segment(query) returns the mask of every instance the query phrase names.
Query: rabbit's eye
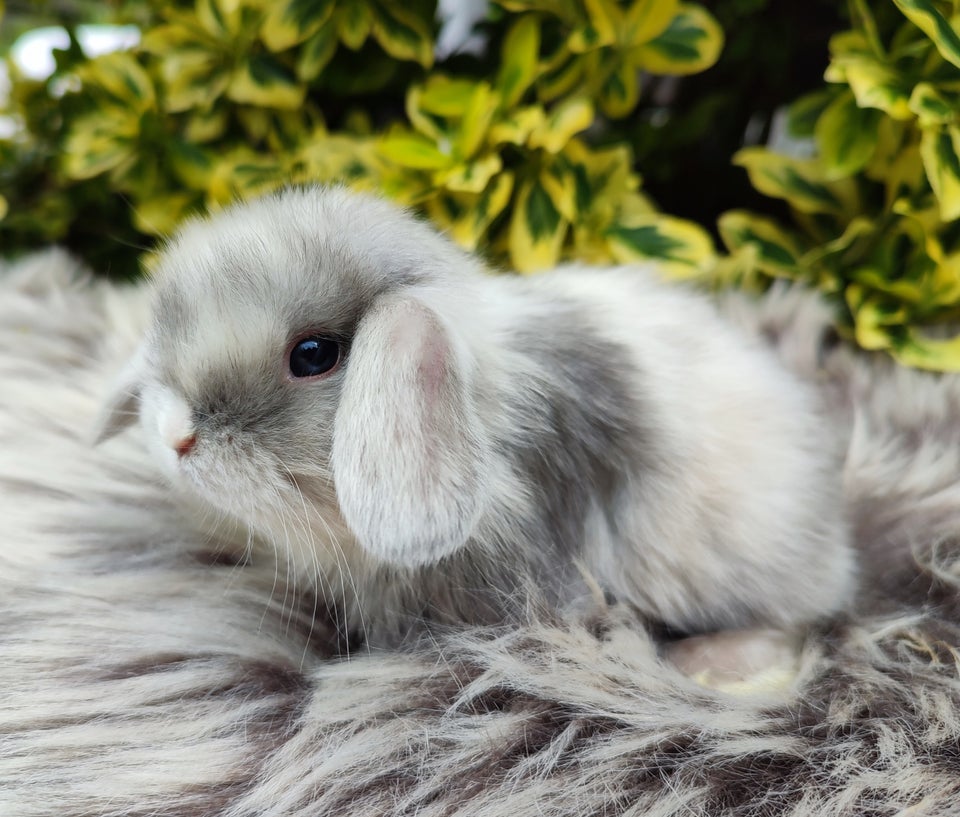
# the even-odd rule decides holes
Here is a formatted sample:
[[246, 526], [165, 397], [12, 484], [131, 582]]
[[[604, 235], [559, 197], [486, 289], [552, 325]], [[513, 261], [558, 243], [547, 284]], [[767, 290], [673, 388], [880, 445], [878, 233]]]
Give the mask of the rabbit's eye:
[[289, 367], [291, 375], [296, 378], [304, 378], [313, 377], [325, 374], [333, 370], [340, 361], [341, 351], [340, 343], [332, 339], [318, 336], [304, 338], [295, 344], [291, 350], [289, 360]]

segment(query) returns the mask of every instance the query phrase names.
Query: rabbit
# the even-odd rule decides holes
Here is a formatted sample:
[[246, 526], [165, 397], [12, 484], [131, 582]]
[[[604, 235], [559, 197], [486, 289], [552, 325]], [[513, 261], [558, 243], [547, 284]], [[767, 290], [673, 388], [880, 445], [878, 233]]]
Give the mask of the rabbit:
[[530, 277], [491, 274], [483, 263], [392, 202], [341, 188], [291, 188], [187, 224], [162, 252], [153, 276], [153, 313], [144, 339], [105, 404], [95, 436], [105, 441], [139, 418], [147, 448], [182, 496], [248, 530], [255, 549], [264, 547], [342, 616], [352, 637], [370, 644], [396, 645], [424, 626], [508, 621], [528, 613], [534, 597], [559, 609], [573, 609], [600, 593], [675, 631], [687, 633], [761, 625], [788, 628], [806, 625], [845, 608], [856, 576], [843, 505], [840, 460], [812, 388], [790, 374], [760, 342], [725, 321], [704, 294], [660, 280], [651, 267], [589, 268], [573, 265]]

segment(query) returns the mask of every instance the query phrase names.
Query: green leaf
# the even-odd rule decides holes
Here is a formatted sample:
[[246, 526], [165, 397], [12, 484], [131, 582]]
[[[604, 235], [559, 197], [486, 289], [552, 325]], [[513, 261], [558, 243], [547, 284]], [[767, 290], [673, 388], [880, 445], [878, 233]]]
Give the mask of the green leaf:
[[941, 218], [945, 221], [951, 221], [960, 218], [960, 126], [953, 125], [925, 128], [921, 135], [920, 151], [927, 177], [940, 205]]
[[960, 37], [949, 21], [942, 15], [933, 2], [929, 0], [894, 0], [895, 4], [905, 16], [931, 39], [939, 52], [946, 60], [956, 66], [960, 68]]
[[475, 250], [492, 221], [506, 208], [509, 201], [513, 180], [512, 174], [504, 173], [497, 176], [489, 186], [480, 194], [446, 194], [433, 198], [427, 202], [426, 209], [431, 218], [459, 244], [470, 250]]
[[661, 35], [670, 25], [678, 11], [679, 4], [677, 0], [633, 0], [625, 14], [626, 41], [633, 45], [641, 45]]
[[834, 181], [826, 180], [821, 165], [815, 160], [803, 160], [778, 155], [760, 147], [751, 147], [740, 150], [733, 158], [735, 164], [745, 167], [755, 188], [766, 195], [784, 199], [800, 211], [806, 213], [822, 213], [842, 216], [857, 211], [857, 193], [855, 183], [849, 179]]
[[799, 260], [803, 250], [796, 239], [781, 228], [773, 220], [744, 211], [730, 211], [722, 214], [718, 221], [719, 232], [724, 243], [731, 252], [736, 252], [746, 247], [751, 249], [756, 267], [770, 275], [778, 276], [799, 277], [803, 271]]
[[236, 102], [267, 108], [294, 109], [301, 107], [305, 97], [306, 88], [298, 82], [276, 58], [267, 54], [260, 54], [252, 57], [237, 69], [232, 76], [226, 93], [229, 98]]
[[144, 69], [129, 52], [113, 52], [94, 59], [82, 66], [77, 72], [81, 82], [93, 90], [106, 93], [111, 103], [122, 105], [134, 112], [141, 113], [155, 107], [156, 99], [152, 81]]
[[856, 98], [857, 104], [862, 108], [876, 108], [899, 120], [907, 120], [913, 117], [909, 104], [910, 89], [903, 76], [887, 65], [870, 56], [851, 58], [843, 63], [842, 80], [848, 83]]
[[588, 19], [574, 28], [567, 40], [567, 45], [572, 53], [580, 54], [606, 46], [612, 45], [616, 40], [618, 30], [623, 28], [623, 16], [616, 3], [609, 0], [584, 0], [583, 4]]
[[199, 202], [195, 194], [178, 192], [155, 193], [145, 200], [137, 202], [132, 212], [134, 225], [143, 234], [163, 236], [172, 234], [180, 223]]
[[910, 110], [917, 115], [921, 127], [943, 124], [960, 120], [960, 104], [954, 94], [952, 99], [947, 97], [931, 84], [922, 81], [915, 86], [909, 100]]
[[242, 15], [240, 4], [234, 0], [196, 0], [195, 8], [196, 18], [206, 33], [218, 41], [231, 40], [242, 28], [241, 19]]
[[502, 50], [502, 60], [495, 84], [497, 90], [502, 98], [502, 106], [508, 110], [518, 103], [537, 76], [540, 41], [539, 21], [532, 15], [523, 16], [512, 26], [505, 38]]
[[673, 277], [691, 277], [703, 273], [714, 259], [715, 255], [713, 244], [705, 230], [691, 222], [654, 213], [645, 216], [633, 215], [628, 221], [615, 224], [604, 232], [614, 256], [621, 263], [631, 263], [639, 261], [656, 261], [663, 270]]
[[417, 62], [426, 69], [433, 65], [433, 39], [428, 23], [413, 12], [406, 9], [394, 0], [376, 4], [372, 24], [373, 35], [388, 54], [397, 59]]
[[178, 179], [186, 186], [197, 191], [205, 191], [208, 187], [214, 164], [210, 154], [196, 145], [179, 139], [172, 139], [168, 144], [168, 148], [171, 165]]
[[433, 170], [449, 167], [452, 162], [451, 156], [440, 151], [434, 143], [416, 134], [399, 134], [386, 136], [380, 140], [377, 147], [379, 154], [389, 161], [405, 167], [416, 169], [428, 169]]
[[896, 343], [890, 351], [894, 358], [902, 365], [940, 372], [960, 372], [960, 335], [947, 339], [933, 339], [924, 337], [915, 330], [911, 330], [904, 341]]
[[540, 175], [539, 180], [544, 189], [550, 197], [554, 206], [567, 221], [574, 222], [577, 217], [577, 180], [568, 162], [560, 156], [544, 167]]
[[502, 162], [498, 154], [488, 154], [475, 160], [458, 165], [443, 173], [437, 180], [440, 185], [451, 191], [467, 193], [481, 193], [487, 186], [492, 178], [502, 170]]
[[336, 28], [332, 21], [328, 21], [303, 43], [299, 50], [296, 70], [298, 78], [303, 82], [311, 82], [319, 76], [334, 56], [339, 41]]
[[525, 144], [535, 130], [543, 127], [547, 117], [540, 106], [528, 106], [515, 110], [508, 116], [493, 124], [489, 132], [489, 141], [493, 144], [508, 143], [518, 145]]
[[888, 297], [872, 293], [862, 285], [854, 283], [846, 287], [844, 295], [854, 319], [854, 331], [857, 342], [862, 348], [869, 350], [880, 350], [889, 349], [893, 343], [890, 328], [901, 326], [906, 316], [897, 306], [892, 306]]
[[337, 11], [335, 17], [340, 38], [347, 47], [354, 51], [359, 50], [371, 32], [373, 24], [373, 17], [370, 7], [365, 0], [347, 0]]
[[498, 94], [485, 82], [480, 82], [474, 87], [460, 123], [459, 133], [453, 144], [453, 151], [458, 157], [467, 158], [473, 156], [483, 143], [487, 135], [490, 124], [498, 110]]
[[814, 135], [815, 126], [822, 113], [837, 96], [836, 91], [829, 88], [806, 94], [789, 105], [787, 115], [787, 123], [789, 134], [795, 138], [808, 138]]
[[165, 81], [165, 107], [168, 112], [176, 113], [211, 104], [226, 92], [231, 76], [229, 70], [214, 51], [174, 49], [161, 61], [160, 69]]
[[634, 110], [639, 99], [638, 67], [631, 62], [620, 60], [614, 64], [613, 70], [607, 72], [598, 93], [598, 103], [605, 114], [611, 118], [618, 119], [625, 117]]
[[560, 98], [568, 94], [579, 85], [583, 78], [584, 66], [583, 60], [572, 57], [568, 49], [561, 46], [555, 53], [542, 62], [536, 88], [538, 96], [541, 100], [548, 101]]
[[523, 273], [552, 268], [556, 264], [568, 225], [554, 205], [549, 195], [537, 179], [526, 183], [521, 187], [514, 206], [508, 237], [510, 258], [515, 269]]
[[470, 104], [478, 83], [472, 80], [460, 79], [452, 79], [444, 75], [435, 75], [430, 77], [426, 84], [418, 89], [416, 99], [417, 107], [425, 111], [446, 118], [463, 116]]
[[826, 180], [834, 180], [853, 175], [868, 163], [876, 150], [878, 139], [878, 128], [882, 114], [878, 110], [859, 108], [852, 92], [844, 92], [828, 106], [816, 124], [815, 133]]
[[543, 124], [532, 132], [527, 143], [533, 148], [542, 148], [553, 154], [560, 152], [574, 135], [586, 129], [594, 119], [593, 105], [586, 99], [581, 97], [567, 99], [552, 110]]
[[667, 75], [685, 75], [699, 72], [713, 65], [718, 58], [723, 46], [724, 38], [722, 29], [715, 19], [701, 6], [690, 4], [680, 4], [679, 11], [664, 32], [647, 44], [634, 49], [630, 54], [637, 65], [654, 74]]
[[315, 34], [331, 17], [335, 4], [334, 0], [274, 0], [267, 6], [268, 10], [260, 30], [260, 38], [271, 51], [282, 51], [306, 40]]

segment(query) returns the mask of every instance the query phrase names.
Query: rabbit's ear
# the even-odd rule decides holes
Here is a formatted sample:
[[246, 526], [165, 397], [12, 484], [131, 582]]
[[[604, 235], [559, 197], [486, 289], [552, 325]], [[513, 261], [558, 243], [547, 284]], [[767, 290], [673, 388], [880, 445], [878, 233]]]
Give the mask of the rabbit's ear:
[[382, 296], [361, 320], [347, 360], [344, 388], [335, 418], [332, 457], [333, 474], [342, 515], [360, 543], [371, 555], [393, 564], [411, 567], [430, 563], [460, 548], [469, 538], [484, 506], [488, 447], [470, 388], [470, 364], [436, 313], [415, 297]]
[[92, 440], [95, 445], [111, 438], [135, 422], [138, 416], [138, 408], [146, 359], [145, 348], [141, 346], [112, 383], [110, 393], [97, 414], [92, 432]]

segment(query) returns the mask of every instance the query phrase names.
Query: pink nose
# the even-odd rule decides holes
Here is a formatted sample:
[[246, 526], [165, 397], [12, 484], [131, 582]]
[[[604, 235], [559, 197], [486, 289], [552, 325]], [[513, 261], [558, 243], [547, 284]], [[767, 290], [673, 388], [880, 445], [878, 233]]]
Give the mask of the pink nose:
[[195, 434], [191, 434], [178, 440], [173, 446], [179, 457], [182, 457], [188, 454], [195, 446], [197, 442], [197, 438]]

